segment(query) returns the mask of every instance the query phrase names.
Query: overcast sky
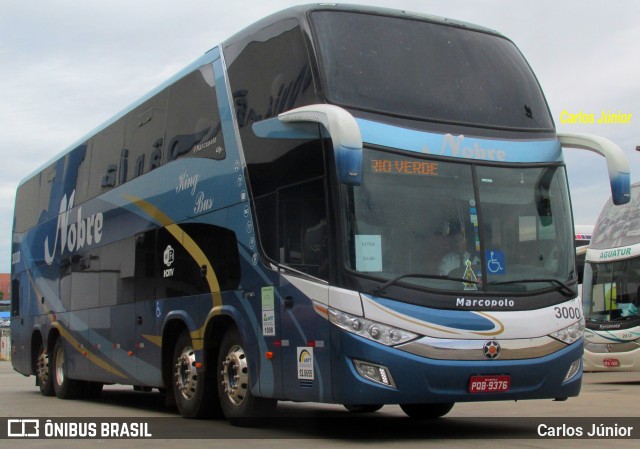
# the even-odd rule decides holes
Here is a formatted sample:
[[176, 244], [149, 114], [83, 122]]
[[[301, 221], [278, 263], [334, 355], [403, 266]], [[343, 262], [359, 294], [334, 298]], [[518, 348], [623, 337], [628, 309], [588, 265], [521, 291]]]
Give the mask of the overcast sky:
[[[300, 2], [285, 0], [246, 1], [192, 0], [118, 0], [82, 2], [67, 0], [0, 0], [0, 272], [10, 271], [10, 236], [16, 186], [21, 180], [68, 146], [232, 34], [264, 16]], [[471, 22], [500, 31], [516, 43], [530, 63], [544, 90], [559, 132], [579, 132], [603, 135], [621, 146], [629, 158], [633, 182], [640, 180], [640, 153], [635, 152], [636, 145], [640, 145], [640, 1], [476, 0], [354, 0], [350, 2], [398, 8]], [[594, 224], [600, 209], [610, 194], [605, 160], [597, 155], [577, 150], [566, 150], [566, 157], [576, 224]], [[621, 125], [569, 125], [560, 122], [561, 111], [592, 113], [597, 117], [604, 111], [632, 114], [631, 124]]]

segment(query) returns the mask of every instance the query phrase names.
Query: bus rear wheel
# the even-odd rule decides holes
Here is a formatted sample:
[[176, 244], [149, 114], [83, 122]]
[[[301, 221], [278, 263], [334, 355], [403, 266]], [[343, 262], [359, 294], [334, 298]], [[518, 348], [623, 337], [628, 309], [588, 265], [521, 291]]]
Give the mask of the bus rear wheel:
[[216, 410], [215, 391], [215, 380], [205, 365], [204, 371], [200, 368], [201, 363], [196, 357], [196, 352], [193, 348], [190, 334], [185, 329], [180, 335], [174, 348], [172, 377], [173, 392], [176, 404], [181, 415], [186, 418], [207, 418], [221, 414]]
[[50, 358], [46, 347], [41, 342], [40, 344], [36, 361], [36, 374], [40, 391], [43, 396], [55, 396], [55, 391], [53, 385], [53, 381], [50, 369]]
[[428, 403], [426, 404], [400, 404], [401, 409], [411, 418], [420, 419], [435, 419], [446, 415], [453, 407], [455, 403]]
[[55, 344], [50, 365], [51, 369], [49, 375], [52, 379], [53, 386], [56, 396], [61, 399], [74, 399], [80, 396], [83, 391], [84, 383], [81, 381], [69, 378], [67, 374], [67, 370], [65, 364], [65, 358], [64, 347], [62, 339], [58, 338]]
[[236, 328], [230, 328], [223, 338], [218, 357], [217, 370], [218, 394], [221, 407], [225, 417], [234, 425], [252, 425], [252, 418], [265, 416], [274, 411], [278, 400], [257, 397], [252, 394], [250, 388], [249, 366], [250, 362], [244, 349], [244, 345], [239, 332]]

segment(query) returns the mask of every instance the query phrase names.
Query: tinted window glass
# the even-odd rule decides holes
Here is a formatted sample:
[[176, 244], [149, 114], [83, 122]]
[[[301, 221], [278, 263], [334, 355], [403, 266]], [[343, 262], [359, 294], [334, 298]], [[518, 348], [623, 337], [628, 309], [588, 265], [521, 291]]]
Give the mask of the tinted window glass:
[[20, 280], [12, 280], [11, 283], [11, 306], [12, 308], [11, 315], [15, 317], [20, 315]]
[[364, 147], [363, 157], [366, 182], [359, 186], [343, 186], [348, 208], [346, 225], [350, 269], [387, 280], [406, 275], [401, 282], [429, 288], [465, 292], [520, 292], [547, 289], [557, 285], [553, 280], [573, 283], [575, 270], [573, 252], [573, 229], [565, 171], [563, 167], [492, 167], [429, 159], [417, 154], [398, 154]]
[[[296, 20], [288, 20], [273, 25], [260, 31], [258, 39], [245, 43], [237, 56], [231, 55], [243, 44], [235, 43], [230, 49], [225, 47], [225, 54], [230, 62], [228, 70], [236, 111], [238, 124], [241, 129], [257, 121], [276, 116], [280, 113], [301, 105], [316, 102], [312, 100], [314, 92], [310, 67], [303, 36]], [[249, 133], [250, 129], [244, 130]]]
[[[165, 228], [158, 230], [156, 237], [156, 294], [157, 298], [184, 296], [236, 289], [241, 275], [237, 242], [234, 232], [228, 229], [206, 224], [193, 223], [179, 225], [180, 231], [172, 233]], [[146, 271], [150, 269], [148, 259], [145, 259]], [[206, 260], [200, 258], [205, 254]], [[192, 248], [191, 252], [186, 248]], [[144, 260], [140, 257], [138, 261]]]
[[211, 65], [205, 65], [175, 83], [169, 90], [169, 112], [167, 120], [166, 145], [166, 160], [170, 161], [182, 157], [201, 157], [217, 159], [225, 159], [226, 153], [222, 133], [215, 90], [213, 70]]
[[[261, 247], [270, 259], [323, 279], [327, 276], [327, 215], [323, 147], [321, 141], [310, 142], [294, 147], [287, 141], [275, 141], [284, 142], [279, 149], [286, 151], [278, 158], [255, 165], [250, 169]], [[312, 238], [318, 239], [312, 244]]]
[[231, 50], [225, 49], [225, 53], [231, 61], [228, 71], [235, 105], [236, 115], [244, 150], [253, 196], [260, 196], [273, 192], [277, 187], [316, 176], [323, 163], [318, 164], [318, 156], [323, 157], [316, 149], [317, 143], [305, 144], [299, 141], [265, 139], [256, 137], [251, 128], [253, 123], [276, 115], [281, 112], [306, 104], [317, 103], [305, 44], [297, 20], [288, 20], [273, 25], [259, 33], [262, 39], [248, 42], [236, 56], [229, 54], [241, 45], [235, 43]]
[[135, 178], [159, 166], [161, 162], [166, 120], [167, 99], [168, 95], [166, 89], [136, 108], [126, 116], [126, 132], [124, 146], [119, 169], [119, 184]]
[[40, 173], [21, 185], [18, 189], [16, 195], [14, 218], [14, 228], [15, 232], [23, 232], [35, 225], [38, 219], [38, 210], [40, 183]]
[[118, 175], [119, 169], [122, 164], [121, 159], [126, 155], [123, 151], [124, 147], [125, 119], [121, 119], [100, 132], [91, 140], [91, 165], [88, 194], [88, 198], [92, 198], [101, 194], [118, 185], [119, 177]]
[[507, 128], [552, 129], [553, 125], [548, 109], [537, 82], [528, 65], [513, 43], [504, 38], [481, 32], [433, 23], [394, 17], [344, 12], [319, 11], [312, 14], [315, 36], [320, 48], [321, 68], [326, 84], [326, 95], [330, 101], [350, 107], [428, 120]]
[[280, 258], [280, 262], [293, 268], [320, 278], [328, 279], [328, 226], [326, 213], [324, 180], [320, 179], [282, 189], [279, 193], [278, 210], [279, 222], [278, 251]]

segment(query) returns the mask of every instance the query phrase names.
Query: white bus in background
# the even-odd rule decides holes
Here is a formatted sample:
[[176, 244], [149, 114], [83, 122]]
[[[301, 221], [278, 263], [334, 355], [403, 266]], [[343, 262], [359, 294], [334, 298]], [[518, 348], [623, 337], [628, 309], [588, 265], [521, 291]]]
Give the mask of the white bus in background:
[[593, 225], [575, 225], [575, 236], [576, 258], [576, 269], [578, 273], [579, 290], [583, 283], [583, 273], [585, 262], [586, 254], [592, 235], [594, 227]]
[[605, 205], [597, 221], [586, 255], [583, 289], [583, 304], [586, 321], [584, 371], [640, 371], [640, 183], [633, 185], [631, 191], [631, 201], [624, 206], [614, 206], [610, 199]]

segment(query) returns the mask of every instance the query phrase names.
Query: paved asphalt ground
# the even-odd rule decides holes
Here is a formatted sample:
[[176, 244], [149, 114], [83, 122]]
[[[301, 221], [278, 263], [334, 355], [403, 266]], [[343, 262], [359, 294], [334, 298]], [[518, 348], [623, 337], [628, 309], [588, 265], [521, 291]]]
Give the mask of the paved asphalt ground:
[[[538, 448], [557, 447], [565, 448], [640, 447], [640, 373], [585, 373], [581, 395], [565, 402], [543, 400], [511, 402], [458, 403], [446, 417], [432, 421], [408, 420], [398, 406], [386, 406], [375, 414], [354, 414], [337, 405], [280, 403], [275, 416], [256, 428], [233, 427], [223, 420], [183, 420], [174, 408], [165, 407], [163, 396], [158, 393], [137, 392], [126, 386], [107, 386], [98, 400], [60, 400], [54, 397], [42, 397], [34, 383], [34, 377], [25, 377], [13, 371], [9, 362], [0, 361], [0, 427], [0, 436], [8, 434], [9, 419], [24, 418], [39, 418], [43, 425], [48, 417], [57, 422], [94, 422], [98, 429], [103, 423], [126, 419], [147, 424], [154, 439], [4, 439], [0, 439], [0, 448], [84, 448], [90, 447], [117, 448], [180, 448], [192, 446], [247, 448], [252, 447], [284, 448], [347, 447], [401, 447]], [[635, 427], [630, 433], [636, 439], [562, 439], [536, 438], [539, 427], [548, 433], [550, 427], [573, 428], [582, 427], [584, 435], [591, 431], [593, 424], [613, 428], [628, 425]]]

